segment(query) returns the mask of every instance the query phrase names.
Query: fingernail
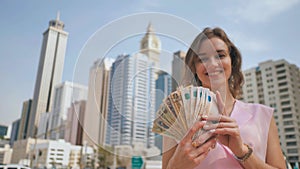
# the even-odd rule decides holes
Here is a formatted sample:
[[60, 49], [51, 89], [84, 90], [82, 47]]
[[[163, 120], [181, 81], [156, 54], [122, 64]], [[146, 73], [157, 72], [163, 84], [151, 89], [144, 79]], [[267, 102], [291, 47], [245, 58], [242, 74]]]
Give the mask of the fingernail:
[[193, 143], [192, 141], [192, 146], [195, 147], [197, 147], [197, 144], [195, 140]]
[[216, 144], [213, 144], [212, 147], [213, 150], [216, 146]]
[[206, 125], [206, 123], [203, 127], [203, 129], [207, 130], [208, 128], [209, 130], [209, 125]]
[[214, 129], [210, 129], [212, 130], [209, 130], [209, 132], [213, 133], [217, 130]]

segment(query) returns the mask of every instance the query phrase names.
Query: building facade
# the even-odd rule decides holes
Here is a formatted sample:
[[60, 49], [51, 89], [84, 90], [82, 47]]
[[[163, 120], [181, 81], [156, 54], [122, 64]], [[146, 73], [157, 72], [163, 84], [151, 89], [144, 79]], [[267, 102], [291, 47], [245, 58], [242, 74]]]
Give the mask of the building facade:
[[4, 136], [6, 136], [8, 128], [8, 127], [4, 125], [0, 125], [0, 138], [4, 138]]
[[26, 139], [28, 129], [30, 113], [31, 109], [32, 99], [28, 99], [28, 100], [23, 102], [22, 112], [21, 117], [20, 126], [18, 136], [18, 140], [25, 139]]
[[75, 146], [63, 140], [59, 140], [55, 141], [51, 140], [46, 140], [43, 142], [35, 144], [35, 146], [31, 146], [30, 150], [33, 157], [32, 166], [34, 169], [35, 167], [42, 168], [79, 168], [77, 169], [82, 168], [87, 165], [85, 165], [87, 161], [84, 161], [83, 156], [84, 155], [92, 156], [94, 150], [90, 147]]
[[66, 81], [66, 82], [59, 84], [55, 87], [55, 94], [53, 107], [49, 117], [49, 127], [47, 127], [47, 131], [50, 135], [50, 139], [55, 140], [60, 139], [64, 139], [65, 133], [65, 123], [67, 119], [68, 109], [69, 108], [71, 107], [74, 102], [87, 99], [87, 87], [83, 85], [78, 84]]
[[261, 103], [274, 108], [274, 117], [278, 130], [280, 141], [281, 146], [284, 153], [287, 157], [287, 160], [292, 163], [300, 162], [300, 91], [300, 73], [299, 68], [295, 65], [290, 63], [285, 60], [280, 60], [274, 61], [270, 60], [265, 62], [260, 63], [256, 68], [252, 68], [244, 71], [245, 83], [243, 87], [243, 100], [247, 102], [254, 103]]
[[7, 140], [1, 140], [0, 138], [0, 164], [10, 164], [11, 162], [12, 150], [9, 144], [9, 141]]
[[128, 55], [120, 55], [112, 66], [110, 80], [109, 104], [108, 105], [107, 132], [106, 143], [110, 145], [132, 145], [135, 143], [143, 143], [147, 147], [154, 147], [154, 133], [151, 132], [152, 124], [154, 119], [155, 107], [155, 72], [153, 68], [154, 64], [147, 56], [139, 53], [132, 56]]
[[18, 137], [20, 122], [22, 120], [19, 119], [15, 120], [12, 124], [12, 126], [10, 138], [10, 146], [13, 146], [14, 142], [19, 139], [18, 138]]
[[173, 56], [172, 65], [172, 91], [175, 91], [177, 89], [178, 85], [180, 85], [184, 84], [183, 79], [184, 76], [186, 72], [185, 59], [185, 57], [186, 53], [182, 51], [176, 51], [178, 52], [174, 52]]
[[153, 63], [154, 61], [154, 66], [156, 69], [159, 68], [160, 60], [161, 46], [161, 42], [159, 38], [157, 37], [153, 27], [151, 23], [150, 22], [147, 28], [147, 31], [145, 35], [142, 39], [140, 43], [140, 53], [145, 54]]
[[[172, 89], [172, 79], [171, 75], [165, 72], [161, 71], [159, 72], [158, 73], [158, 79], [157, 79], [155, 84], [156, 88], [156, 93], [155, 111], [157, 111], [159, 107], [163, 102], [164, 97], [165, 98], [171, 93]], [[155, 133], [155, 146], [159, 148], [161, 151], [162, 153], [162, 136]]]
[[112, 63], [115, 60], [108, 58], [100, 59], [94, 62], [94, 63], [90, 70], [88, 88], [88, 95], [84, 117], [83, 128], [83, 136], [82, 141], [86, 141], [88, 145], [104, 145], [105, 141], [106, 125], [106, 121], [108, 102], [108, 93], [110, 85], [109, 84], [110, 70]]
[[51, 112], [53, 102], [54, 98], [54, 86], [61, 82], [63, 70], [64, 62], [66, 47], [67, 43], [68, 33], [64, 31], [64, 24], [59, 18], [59, 13], [56, 20], [50, 20], [48, 29], [43, 33], [43, 40], [40, 57], [36, 80], [34, 92], [28, 126], [27, 137], [35, 137], [39, 123], [39, 117], [41, 113], [46, 112]]
[[80, 100], [82, 101], [77, 101], [72, 104], [72, 105], [68, 110], [68, 114], [66, 122], [66, 128], [65, 132], [64, 139], [66, 142], [70, 142], [73, 145], [83, 145], [82, 139], [83, 131], [84, 131], [82, 126], [84, 125], [84, 115], [86, 107], [86, 101], [84, 100]]

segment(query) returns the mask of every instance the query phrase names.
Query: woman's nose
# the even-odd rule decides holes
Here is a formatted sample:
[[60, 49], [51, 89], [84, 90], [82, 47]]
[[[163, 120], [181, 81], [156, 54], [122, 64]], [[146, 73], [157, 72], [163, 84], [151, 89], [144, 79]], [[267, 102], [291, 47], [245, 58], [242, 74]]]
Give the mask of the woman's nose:
[[210, 57], [210, 58], [207, 63], [207, 66], [218, 66], [218, 65], [220, 61], [220, 60], [214, 57]]

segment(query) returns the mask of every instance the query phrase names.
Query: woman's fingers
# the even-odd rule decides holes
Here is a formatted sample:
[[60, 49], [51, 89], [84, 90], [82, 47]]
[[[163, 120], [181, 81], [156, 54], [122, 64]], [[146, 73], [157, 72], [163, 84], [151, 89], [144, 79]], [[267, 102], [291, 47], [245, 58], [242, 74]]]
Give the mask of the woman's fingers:
[[208, 151], [215, 146], [216, 142], [216, 138], [217, 137], [213, 136], [204, 143], [201, 145], [197, 147], [195, 147], [195, 149], [191, 152], [194, 156], [195, 157], [196, 157]]
[[216, 139], [214, 136], [213, 138], [209, 140], [195, 150], [196, 154], [198, 154], [194, 160], [197, 162], [198, 161], [202, 161], [207, 155], [209, 151], [215, 147], [216, 143]]
[[216, 129], [214, 133], [216, 134], [225, 135], [234, 136], [238, 136], [240, 135], [239, 132], [238, 128], [220, 128]]
[[205, 124], [205, 122], [201, 121], [197, 121], [199, 122], [196, 122], [188, 132], [186, 136], [184, 137], [182, 141], [187, 142], [191, 142], [192, 140], [192, 138], [196, 132], [202, 128]]

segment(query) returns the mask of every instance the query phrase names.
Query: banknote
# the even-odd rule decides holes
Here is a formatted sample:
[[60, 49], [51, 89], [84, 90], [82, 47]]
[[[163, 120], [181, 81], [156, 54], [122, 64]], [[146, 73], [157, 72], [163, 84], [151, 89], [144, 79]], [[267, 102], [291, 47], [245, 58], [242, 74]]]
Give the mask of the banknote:
[[[177, 88], [177, 90], [173, 92], [165, 98], [156, 113], [156, 118], [153, 123], [152, 131], [159, 134], [175, 139], [176, 141], [180, 141], [186, 134], [196, 121], [202, 120], [206, 120], [206, 125], [218, 123], [219, 119], [209, 120], [208, 116], [214, 115], [218, 115], [219, 113], [215, 94], [208, 89], [203, 87], [197, 86], [192, 86], [182, 87], [182, 86]], [[211, 129], [207, 130], [203, 129], [203, 128], [196, 132], [192, 139], [194, 141], [200, 143], [204, 143], [208, 139], [214, 135]]]

